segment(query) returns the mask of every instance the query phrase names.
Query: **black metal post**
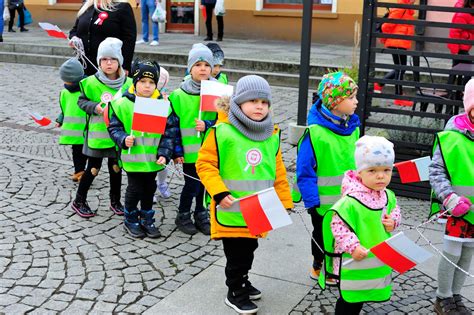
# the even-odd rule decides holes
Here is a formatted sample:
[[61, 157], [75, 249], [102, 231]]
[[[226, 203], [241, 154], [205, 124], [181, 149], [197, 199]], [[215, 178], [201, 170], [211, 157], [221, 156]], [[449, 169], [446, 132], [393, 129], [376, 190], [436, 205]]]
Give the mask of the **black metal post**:
[[303, 11], [302, 26], [301, 49], [300, 67], [299, 88], [298, 108], [297, 121], [297, 125], [304, 126], [306, 125], [307, 106], [309, 81], [310, 63], [311, 38], [312, 26], [313, 0], [303, 0]]

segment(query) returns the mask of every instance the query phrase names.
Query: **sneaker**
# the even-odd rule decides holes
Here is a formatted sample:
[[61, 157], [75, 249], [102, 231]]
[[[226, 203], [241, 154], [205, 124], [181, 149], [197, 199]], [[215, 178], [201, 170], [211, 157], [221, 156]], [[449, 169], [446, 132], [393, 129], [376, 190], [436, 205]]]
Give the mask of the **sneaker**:
[[146, 41], [142, 39], [137, 41], [136, 42], [137, 45], [142, 44], [148, 44], [148, 41]]
[[248, 293], [246, 288], [243, 288], [235, 291], [229, 291], [225, 300], [226, 305], [227, 305], [233, 309], [237, 312], [241, 314], [250, 314], [257, 313], [259, 307], [251, 301], [250, 301]]
[[9, 28], [8, 31], [9, 32], [16, 32], [13, 28]]
[[458, 294], [454, 294], [453, 297], [456, 307], [456, 312], [457, 310], [458, 314], [470, 314], [468, 315], [472, 314], [470, 310], [466, 307], [462, 301], [462, 296]]
[[414, 104], [414, 102], [412, 101], [406, 100], [402, 100], [396, 99], [395, 101], [394, 99], [394, 104], [400, 106], [408, 107], [412, 107]]
[[218, 37], [216, 41], [219, 42], [223, 41], [223, 37], [221, 36], [222, 37]]
[[120, 198], [112, 197], [111, 196], [110, 210], [112, 210], [116, 215], [123, 216], [124, 214], [124, 208], [120, 201]]
[[248, 281], [246, 283], [246, 287], [248, 291], [250, 301], [251, 300], [257, 300], [261, 298], [262, 294], [262, 292], [256, 288]]
[[456, 310], [456, 304], [453, 297], [441, 299], [437, 297], [434, 306], [434, 310], [438, 315], [451, 314], [458, 314]]
[[374, 85], [373, 92], [376, 93], [382, 93], [383, 87], [384, 86], [382, 86], [378, 83], [374, 83]]
[[23, 28], [20, 29], [20, 32], [28, 32], [29, 30], [23, 27]]
[[197, 233], [198, 231], [192, 221], [189, 214], [182, 215], [178, 214], [174, 224], [176, 224], [178, 229], [182, 232], [189, 235], [193, 235]]
[[150, 44], [150, 46], [159, 46], [159, 42], [155, 40], [153, 40]]
[[164, 199], [170, 198], [171, 194], [169, 190], [168, 184], [165, 182], [157, 185], [157, 187], [161, 197]]
[[71, 176], [71, 180], [74, 182], [79, 182], [81, 179], [84, 173], [84, 171], [80, 171], [80, 172], [75, 173], [72, 175]]
[[204, 41], [211, 41], [214, 39], [212, 37], [206, 36], [208, 37], [204, 38]]
[[84, 218], [88, 218], [92, 217], [96, 215], [91, 209], [88, 204], [86, 200], [80, 197], [76, 197], [71, 206], [72, 209], [80, 216]]

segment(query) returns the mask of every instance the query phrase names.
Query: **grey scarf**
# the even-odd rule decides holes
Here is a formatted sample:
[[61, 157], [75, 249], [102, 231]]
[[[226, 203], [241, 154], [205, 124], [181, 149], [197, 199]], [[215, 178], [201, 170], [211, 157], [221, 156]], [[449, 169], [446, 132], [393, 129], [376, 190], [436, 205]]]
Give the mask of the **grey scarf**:
[[261, 121], [255, 121], [247, 117], [242, 111], [239, 105], [237, 105], [231, 98], [230, 103], [230, 109], [228, 114], [228, 118], [231, 124], [235, 127], [244, 135], [252, 140], [257, 141], [263, 141], [271, 137], [273, 133], [274, 127], [271, 114], [269, 113], [265, 119]]
[[[180, 87], [187, 93], [189, 94], [200, 95], [201, 89], [201, 81], [197, 82], [192, 79], [190, 75], [184, 82], [182, 82]], [[218, 81], [214, 78], [212, 77], [208, 79], [211, 81]]]
[[120, 77], [114, 80], [109, 79], [104, 72], [103, 72], [100, 68], [96, 74], [96, 75], [101, 82], [109, 87], [113, 89], [118, 90], [121, 88], [125, 81], [126, 76], [125, 75], [125, 71], [121, 68], [119, 72], [120, 72]]

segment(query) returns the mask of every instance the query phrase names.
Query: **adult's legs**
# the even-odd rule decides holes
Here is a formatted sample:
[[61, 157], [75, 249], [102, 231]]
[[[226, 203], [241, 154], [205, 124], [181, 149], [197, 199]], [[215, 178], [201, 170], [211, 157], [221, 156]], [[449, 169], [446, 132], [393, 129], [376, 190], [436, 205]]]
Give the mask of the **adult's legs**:
[[205, 4], [206, 14], [206, 23], [207, 35], [207, 39], [208, 39], [212, 40], [213, 36], [212, 23], [212, 19], [213, 11], [215, 7], [215, 4]]
[[24, 9], [24, 5], [22, 3], [21, 5], [17, 7], [18, 15], [19, 13], [20, 29], [22, 30], [24, 29], [25, 21]]
[[[149, 36], [149, 26], [148, 22], [149, 16], [149, 9], [147, 3], [149, 1], [145, 0], [141, 0], [141, 16], [142, 28], [142, 32], [143, 36], [142, 37], [145, 42], [148, 42]], [[153, 13], [152, 11], [151, 15]]]
[[216, 16], [216, 18], [218, 26], [218, 39], [220, 39], [222, 40], [224, 33], [224, 23], [223, 16]]
[[[156, 22], [151, 21], [152, 29], [153, 41], [159, 41], [159, 24]], [[148, 15], [150, 19], [151, 20], [151, 18], [156, 8], [156, 5], [155, 0], [145, 0], [147, 4], [148, 8]], [[148, 21], [148, 16], [147, 19]]]
[[12, 9], [9, 8], [10, 18], [9, 22], [8, 27], [9, 32], [13, 31], [13, 27], [15, 16], [16, 7]]
[[[2, 11], [0, 15], [0, 42], [3, 41], [3, 35], [2, 35], [4, 30], [4, 26], [3, 11]], [[0, 10], [3, 10], [4, 6], [4, 1], [6, 0], [0, 0], [0, 8], [3, 8]]]

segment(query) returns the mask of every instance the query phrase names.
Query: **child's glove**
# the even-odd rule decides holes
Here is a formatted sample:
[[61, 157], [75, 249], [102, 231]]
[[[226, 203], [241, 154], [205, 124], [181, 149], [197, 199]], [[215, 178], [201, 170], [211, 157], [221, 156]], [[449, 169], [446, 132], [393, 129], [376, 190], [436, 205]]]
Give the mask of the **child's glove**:
[[462, 216], [468, 212], [470, 207], [472, 206], [472, 204], [470, 200], [463, 196], [459, 196], [454, 193], [452, 193], [444, 200], [443, 205], [450, 213], [456, 217], [458, 217]]

